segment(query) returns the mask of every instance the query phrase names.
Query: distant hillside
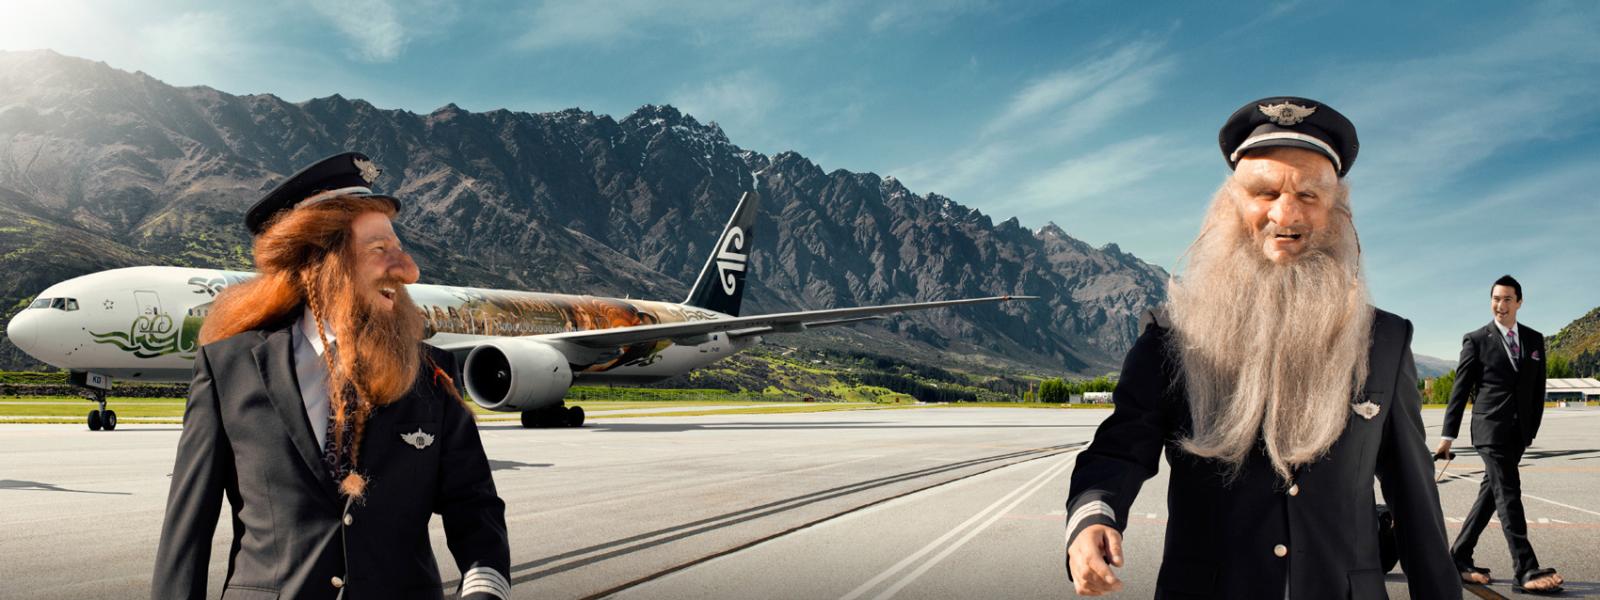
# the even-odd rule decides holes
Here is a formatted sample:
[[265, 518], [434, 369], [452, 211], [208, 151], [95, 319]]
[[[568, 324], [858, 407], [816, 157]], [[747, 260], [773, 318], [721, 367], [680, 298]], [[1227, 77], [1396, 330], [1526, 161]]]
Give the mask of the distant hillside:
[[1593, 377], [1600, 376], [1600, 307], [1597, 307], [1564, 327], [1547, 341], [1548, 351], [1552, 358], [1563, 358], [1569, 361], [1574, 375], [1578, 377]]
[[1459, 362], [1454, 359], [1444, 359], [1415, 353], [1414, 358], [1419, 379], [1428, 379], [1440, 376], [1454, 369]]

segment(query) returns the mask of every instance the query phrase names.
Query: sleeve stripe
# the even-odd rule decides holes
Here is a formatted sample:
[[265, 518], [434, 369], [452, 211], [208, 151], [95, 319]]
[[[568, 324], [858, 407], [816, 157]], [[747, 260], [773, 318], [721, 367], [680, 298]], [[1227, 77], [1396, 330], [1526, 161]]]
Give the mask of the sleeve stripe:
[[470, 570], [464, 575], [459, 593], [462, 598], [473, 593], [486, 593], [497, 597], [503, 600], [509, 600], [511, 595], [509, 582], [504, 576], [494, 569], [489, 567], [477, 567]]
[[[1076, 531], [1079, 524], [1084, 520], [1094, 516], [1103, 515], [1110, 518], [1113, 522], [1117, 519], [1114, 511], [1106, 502], [1097, 500], [1080, 506], [1073, 514], [1066, 527], [1066, 534], [1070, 536]], [[1068, 539], [1066, 543], [1070, 544], [1072, 540]]]

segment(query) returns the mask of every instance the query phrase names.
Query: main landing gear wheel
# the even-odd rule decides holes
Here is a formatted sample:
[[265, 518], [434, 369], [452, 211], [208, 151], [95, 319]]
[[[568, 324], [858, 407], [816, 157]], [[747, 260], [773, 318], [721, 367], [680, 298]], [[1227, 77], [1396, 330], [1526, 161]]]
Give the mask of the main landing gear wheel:
[[577, 406], [552, 406], [547, 408], [521, 412], [521, 422], [524, 428], [581, 427], [584, 421], [584, 412], [582, 408]]
[[91, 410], [88, 414], [87, 422], [88, 426], [91, 431], [98, 431], [102, 429], [103, 424], [101, 410]]

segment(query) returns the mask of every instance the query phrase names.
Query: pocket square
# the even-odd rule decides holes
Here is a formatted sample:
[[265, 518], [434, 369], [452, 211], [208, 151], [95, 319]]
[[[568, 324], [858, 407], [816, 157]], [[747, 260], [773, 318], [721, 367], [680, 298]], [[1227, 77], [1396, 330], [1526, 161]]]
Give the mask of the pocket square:
[[1380, 406], [1368, 400], [1360, 403], [1352, 404], [1351, 408], [1353, 412], [1362, 417], [1369, 420], [1376, 416], [1380, 411]]

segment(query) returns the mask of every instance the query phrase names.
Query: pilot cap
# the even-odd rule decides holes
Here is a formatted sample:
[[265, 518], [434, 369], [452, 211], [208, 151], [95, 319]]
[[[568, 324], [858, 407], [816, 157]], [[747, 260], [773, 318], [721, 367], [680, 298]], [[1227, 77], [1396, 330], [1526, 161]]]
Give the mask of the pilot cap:
[[1344, 177], [1354, 163], [1359, 149], [1359, 143], [1354, 125], [1344, 116], [1329, 106], [1306, 98], [1282, 96], [1265, 98], [1249, 103], [1235, 111], [1219, 131], [1219, 145], [1230, 168], [1236, 168], [1239, 160], [1250, 150], [1274, 146], [1298, 147], [1320, 153], [1332, 162], [1339, 177]]
[[247, 211], [245, 223], [252, 236], [260, 234], [275, 215], [281, 212], [342, 196], [370, 197], [388, 200], [398, 212], [400, 205], [398, 199], [388, 195], [375, 192], [370, 186], [381, 172], [366, 155], [358, 152], [344, 152], [320, 160], [292, 175], [269, 192]]

